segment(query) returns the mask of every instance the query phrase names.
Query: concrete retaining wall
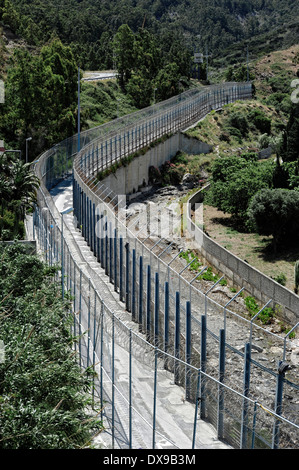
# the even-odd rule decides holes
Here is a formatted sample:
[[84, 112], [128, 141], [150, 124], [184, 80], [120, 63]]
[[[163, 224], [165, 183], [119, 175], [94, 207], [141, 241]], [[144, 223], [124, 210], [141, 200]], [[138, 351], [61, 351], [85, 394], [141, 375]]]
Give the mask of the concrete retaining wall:
[[103, 183], [116, 194], [123, 195], [128, 195], [136, 193], [143, 186], [147, 186], [149, 182], [149, 169], [151, 166], [158, 167], [175, 156], [178, 151], [182, 151], [191, 154], [211, 153], [212, 147], [196, 139], [188, 137], [179, 132], [170, 137], [165, 141], [154, 146], [144, 154], [134, 158], [129, 165], [118, 168], [115, 173], [112, 173], [103, 180]]
[[[187, 221], [187, 228], [201, 255], [204, 260], [233, 282], [237, 286], [242, 287], [263, 304], [272, 299], [273, 305], [281, 319], [291, 325], [295, 324], [299, 318], [299, 297], [295, 294], [233, 254], [206, 235], [200, 228], [193, 223], [190, 214], [191, 207], [203, 201], [203, 192], [199, 191], [190, 198], [188, 206]], [[191, 154], [209, 153], [213, 148], [195, 139], [190, 138], [181, 133], [177, 133], [164, 142], [156, 145], [143, 155], [136, 157], [129, 165], [120, 168], [115, 172], [104, 179], [103, 183], [117, 194], [122, 195], [131, 195], [138, 192], [143, 185], [148, 185], [148, 171], [151, 165], [158, 167], [175, 156], [178, 151], [184, 151]]]

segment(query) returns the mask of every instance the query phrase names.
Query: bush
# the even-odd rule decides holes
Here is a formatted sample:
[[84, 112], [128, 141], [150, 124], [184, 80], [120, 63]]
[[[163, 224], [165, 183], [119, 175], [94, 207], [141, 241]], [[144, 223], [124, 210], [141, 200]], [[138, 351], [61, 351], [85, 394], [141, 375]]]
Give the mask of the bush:
[[261, 110], [255, 109], [249, 112], [248, 118], [251, 123], [262, 133], [265, 134], [270, 134], [271, 130], [271, 119], [268, 118]]
[[235, 112], [230, 115], [229, 120], [229, 126], [238, 129], [240, 132], [242, 137], [244, 137], [247, 135], [249, 127], [248, 122], [246, 116], [236, 112]]
[[[8, 210], [4, 210], [3, 218], [0, 215], [0, 226], [1, 228], [0, 233], [0, 237], [2, 241], [7, 241], [17, 239], [24, 239], [25, 235], [25, 227], [23, 221], [16, 220], [16, 216], [13, 212]], [[0, 210], [1, 212], [1, 207]]]
[[286, 284], [287, 279], [284, 273], [281, 273], [275, 277], [274, 280], [283, 286], [287, 285]]
[[257, 231], [261, 235], [273, 235], [274, 252], [279, 247], [289, 242], [296, 240], [299, 235], [299, 192], [293, 190], [283, 189], [264, 189], [258, 192], [252, 199], [249, 205], [248, 212], [249, 219], [253, 222]]
[[234, 127], [226, 127], [225, 130], [229, 135], [235, 137], [240, 145], [241, 144], [242, 144], [243, 137], [239, 129], [238, 129]]
[[178, 185], [181, 181], [184, 175], [185, 171], [185, 169], [183, 165], [176, 165], [173, 163], [169, 161], [167, 161], [160, 167], [160, 171], [162, 180], [162, 184], [165, 184]]
[[53, 282], [53, 274], [58, 270], [44, 264], [37, 256], [26, 255], [24, 246], [16, 244], [9, 246], [0, 246], [1, 267], [0, 284], [0, 338], [5, 346], [5, 359], [0, 365], [0, 449], [74, 449], [88, 446], [94, 431], [102, 429], [102, 424], [92, 419], [87, 411], [90, 404], [89, 393], [92, 387], [94, 374], [91, 369], [82, 372], [73, 353], [72, 345], [74, 340], [70, 333], [70, 326], [74, 319], [69, 316], [70, 306], [68, 300], [62, 301], [59, 287]]
[[251, 316], [252, 316], [258, 312], [259, 311], [259, 307], [254, 297], [250, 296], [247, 296], [244, 300], [246, 306]]

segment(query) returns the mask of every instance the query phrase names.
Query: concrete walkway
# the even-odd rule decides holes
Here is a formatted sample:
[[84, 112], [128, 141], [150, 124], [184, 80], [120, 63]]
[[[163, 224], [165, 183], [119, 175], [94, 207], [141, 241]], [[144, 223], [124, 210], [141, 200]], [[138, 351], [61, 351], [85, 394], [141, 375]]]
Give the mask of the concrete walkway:
[[[158, 363], [158, 378], [155, 449], [191, 449], [194, 424], [194, 405], [184, 400], [184, 389], [174, 384], [169, 372], [165, 372], [163, 365]], [[134, 367], [133, 394], [134, 398], [132, 415], [133, 431], [132, 444], [134, 449], [152, 449], [152, 429], [153, 373], [149, 363], [147, 368], [144, 361], [134, 360]], [[94, 273], [93, 280], [106, 303], [128, 327], [137, 332], [138, 325], [132, 320], [123, 303], [119, 301], [119, 296], [109, 282], [109, 278], [98, 262], [79, 231], [74, 226], [72, 213], [64, 216], [64, 221], [72, 233], [90, 271]], [[128, 414], [128, 408], [122, 394], [122, 390], [127, 390], [128, 376], [128, 349], [118, 343], [115, 348], [115, 373], [118, 378], [116, 396], [116, 412], [120, 425], [118, 430], [115, 434], [114, 448], [128, 448], [128, 434], [127, 430]], [[197, 428], [195, 449], [227, 449], [232, 448], [218, 440], [214, 429], [210, 424], [198, 419], [196, 423]], [[72, 207], [72, 182], [69, 178], [50, 191], [56, 206], [60, 212]], [[105, 448], [111, 448], [111, 431], [108, 418], [104, 424], [108, 428], [97, 437], [95, 445]], [[106, 386], [110, 388], [109, 379]]]

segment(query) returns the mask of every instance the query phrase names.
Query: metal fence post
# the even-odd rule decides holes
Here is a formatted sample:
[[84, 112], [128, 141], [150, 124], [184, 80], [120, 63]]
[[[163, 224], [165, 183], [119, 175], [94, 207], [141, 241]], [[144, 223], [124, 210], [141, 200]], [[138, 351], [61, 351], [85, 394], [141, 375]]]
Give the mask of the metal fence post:
[[92, 206], [92, 223], [93, 227], [92, 232], [93, 241], [92, 246], [92, 250], [95, 256], [96, 254], [96, 222], [95, 207], [95, 203], [93, 203]]
[[149, 264], [147, 267], [147, 291], [146, 310], [146, 326], [147, 340], [151, 339], [150, 338], [150, 329], [151, 309], [151, 267]]
[[139, 331], [142, 331], [143, 313], [143, 258], [141, 255], [139, 258], [139, 314], [138, 312]]
[[174, 353], [175, 359], [175, 369], [174, 376], [175, 384], [179, 383], [179, 379], [178, 366], [176, 359], [180, 359], [180, 293], [176, 291], [175, 302], [175, 352], [174, 350], [175, 354]]
[[[277, 376], [276, 394], [275, 405], [275, 413], [280, 416], [282, 409], [283, 393], [283, 389], [284, 375], [285, 375], [284, 371], [279, 368]], [[272, 449], [278, 449], [279, 447], [279, 419], [275, 419], [273, 428]]]
[[119, 268], [119, 291], [120, 301], [123, 301], [123, 239], [122, 235], [120, 235], [119, 242], [119, 257], [120, 261]]
[[105, 274], [108, 275], [108, 233], [107, 226], [108, 222], [106, 220], [105, 229], [106, 227], [105, 244]]
[[136, 308], [135, 310], [136, 304], [136, 251], [134, 248], [132, 251], [132, 297], [131, 302], [132, 318], [135, 322], [136, 320]]
[[196, 392], [195, 401], [195, 408], [194, 419], [193, 430], [192, 449], [194, 449], [195, 448], [196, 432], [197, 427], [198, 411], [199, 396], [200, 382], [200, 378], [201, 374], [200, 369], [198, 369], [197, 382]]
[[102, 213], [100, 217], [101, 221], [100, 227], [101, 225], [100, 242], [100, 257], [101, 267], [104, 268], [104, 213]]
[[241, 439], [240, 448], [242, 449], [247, 448], [248, 422], [248, 402], [246, 398], [248, 397], [250, 384], [250, 377], [251, 355], [251, 344], [247, 342], [245, 346], [244, 363], [244, 389], [243, 396], [244, 394], [243, 403], [242, 419], [241, 432]]
[[113, 241], [112, 230], [112, 224], [110, 221], [109, 228], [109, 279], [110, 283], [112, 283], [113, 275], [113, 246], [112, 239]]
[[[186, 301], [186, 336], [185, 355], [185, 359], [186, 365], [191, 363], [191, 306], [190, 301]], [[185, 390], [186, 396], [186, 400], [190, 399], [191, 394], [190, 393], [190, 369], [187, 365], [186, 367], [186, 385]]]
[[80, 367], [81, 365], [81, 360], [82, 356], [81, 347], [81, 338], [82, 332], [81, 328], [82, 312], [82, 271], [80, 268], [79, 292], [79, 355]]
[[117, 292], [117, 229], [114, 229], [114, 291]]
[[155, 444], [156, 424], [156, 415], [157, 391], [157, 359], [158, 355], [157, 348], [155, 348], [155, 358], [154, 377], [154, 394], [153, 413], [153, 437], [152, 448], [155, 449]]
[[169, 339], [169, 284], [166, 280], [164, 288], [164, 350], [166, 354], [168, 353]]
[[112, 449], [114, 449], [115, 431], [115, 318], [113, 313], [112, 316], [112, 366]]
[[132, 331], [130, 328], [129, 333], [129, 449], [132, 449]]
[[90, 303], [91, 305], [90, 299], [91, 283], [91, 279], [89, 278], [88, 284], [89, 282], [88, 293], [88, 327], [87, 344], [87, 367], [89, 367], [89, 362], [90, 344]]
[[130, 254], [129, 243], [127, 242], [125, 246], [126, 250], [126, 267], [125, 286], [125, 297], [126, 309], [129, 313], [130, 311], [130, 303], [129, 294], [130, 286], [129, 280], [130, 272], [129, 267], [130, 269]]
[[100, 356], [100, 365], [101, 363], [100, 372], [100, 400], [101, 418], [102, 422], [103, 420], [103, 344], [104, 344], [103, 340], [104, 324], [103, 326], [104, 316], [104, 302], [102, 299], [101, 304], [101, 314], [100, 318], [101, 326], [100, 324], [101, 330], [101, 337]]
[[[201, 350], [200, 363], [201, 371], [205, 373], [206, 371], [207, 349], [207, 332], [206, 315], [202, 315], [201, 318]], [[206, 419], [206, 398], [205, 381], [205, 377], [203, 377], [201, 383], [201, 400], [200, 415], [202, 419]]]
[[[96, 315], [97, 297], [96, 290], [94, 290], [94, 313], [93, 332], [93, 371], [95, 375], [95, 365], [96, 347], [97, 336], [96, 333], [96, 323], [97, 325], [96, 319]], [[93, 404], [94, 406], [94, 402], [95, 384], [95, 376], [94, 374], [93, 377], [93, 381], [92, 398]]]
[[221, 328], [220, 333], [220, 339], [219, 362], [219, 382], [220, 382], [219, 386], [218, 409], [218, 427], [217, 425], [218, 438], [222, 439], [224, 436], [224, 392], [223, 388], [220, 384], [224, 381], [225, 365], [225, 330]]
[[154, 328], [155, 346], [158, 346], [159, 325], [159, 273], [156, 272], [155, 275], [155, 300], [154, 319]]

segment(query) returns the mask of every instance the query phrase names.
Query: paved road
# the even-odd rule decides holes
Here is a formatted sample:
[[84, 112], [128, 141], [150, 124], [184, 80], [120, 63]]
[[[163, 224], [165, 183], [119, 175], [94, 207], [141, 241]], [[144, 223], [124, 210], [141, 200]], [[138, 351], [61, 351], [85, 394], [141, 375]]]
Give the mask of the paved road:
[[116, 72], [114, 71], [97, 71], [93, 72], [85, 72], [83, 79], [83, 81], [96, 81], [100, 80], [111, 79], [116, 77]]

